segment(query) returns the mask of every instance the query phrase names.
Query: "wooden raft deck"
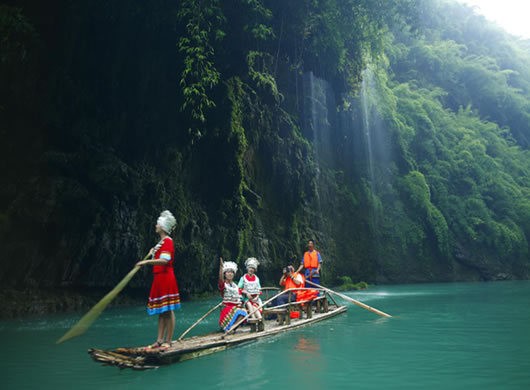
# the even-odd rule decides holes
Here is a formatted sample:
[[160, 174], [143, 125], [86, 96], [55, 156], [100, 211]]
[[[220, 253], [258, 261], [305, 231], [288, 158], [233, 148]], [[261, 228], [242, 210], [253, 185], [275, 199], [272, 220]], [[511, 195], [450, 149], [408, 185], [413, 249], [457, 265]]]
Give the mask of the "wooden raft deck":
[[340, 306], [330, 305], [328, 312], [313, 312], [311, 318], [299, 319], [291, 319], [290, 324], [280, 324], [276, 319], [264, 321], [265, 330], [257, 332], [251, 332], [250, 326], [246, 325], [241, 327], [234, 332], [226, 336], [221, 332], [217, 332], [188, 338], [181, 341], [173, 341], [171, 347], [163, 350], [158, 349], [146, 351], [145, 347], [119, 348], [112, 350], [89, 349], [89, 353], [93, 359], [107, 365], [113, 365], [122, 368], [130, 368], [140, 370], [158, 368], [159, 366], [192, 359], [224, 350], [228, 348], [311, 324], [333, 317], [346, 311], [346, 306]]

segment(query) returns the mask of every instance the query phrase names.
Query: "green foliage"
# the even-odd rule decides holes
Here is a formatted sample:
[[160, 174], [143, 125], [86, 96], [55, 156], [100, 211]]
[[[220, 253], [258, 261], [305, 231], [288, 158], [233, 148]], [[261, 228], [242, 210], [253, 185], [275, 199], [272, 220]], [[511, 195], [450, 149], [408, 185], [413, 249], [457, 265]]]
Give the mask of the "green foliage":
[[347, 106], [348, 97], [355, 95], [361, 82], [361, 74], [370, 58], [377, 58], [383, 54], [385, 35], [389, 26], [403, 26], [405, 19], [416, 25], [418, 1], [410, 0], [395, 2], [383, 0], [300, 0], [302, 1], [280, 3], [272, 1], [264, 1], [275, 17], [273, 24], [274, 36], [278, 41], [274, 51], [270, 53], [275, 56], [276, 62], [285, 61], [291, 69], [300, 72], [312, 71], [316, 75], [329, 81], [333, 86], [337, 99], [338, 106]]
[[430, 202], [430, 193], [429, 188], [422, 173], [417, 171], [412, 171], [402, 179], [403, 185], [403, 191], [407, 197], [411, 207], [415, 209], [427, 210]]
[[340, 291], [345, 291], [360, 290], [365, 289], [370, 287], [371, 286], [367, 283], [363, 281], [354, 284], [349, 276], [341, 276], [343, 277], [338, 277], [337, 279], [340, 284], [335, 287], [335, 290]]
[[[226, 34], [220, 28], [225, 21], [219, 5], [219, 0], [183, 0], [178, 11], [178, 20], [185, 25], [186, 35], [179, 38], [178, 45], [179, 51], [183, 56], [184, 69], [181, 74], [180, 83], [185, 100], [180, 110], [189, 110], [192, 118], [202, 124], [206, 121], [205, 113], [207, 109], [215, 107], [215, 103], [207, 93], [220, 81], [220, 73], [217, 69], [214, 62], [215, 51], [212, 42], [222, 40]], [[200, 137], [202, 132], [196, 127], [188, 129], [195, 137]]]
[[258, 88], [262, 88], [273, 97], [276, 103], [279, 103], [281, 99], [281, 94], [279, 93], [275, 78], [272, 74], [271, 69], [273, 61], [273, 57], [269, 54], [256, 51], [249, 51], [247, 58], [249, 72], [249, 76]]
[[523, 44], [480, 16], [464, 5], [448, 2], [429, 1], [424, 3], [424, 12], [427, 16], [420, 38], [401, 31], [396, 33], [402, 49], [390, 48], [394, 70], [399, 81], [414, 79], [423, 86], [436, 86], [444, 89], [447, 93], [443, 100], [447, 107], [454, 110], [471, 105], [478, 110], [481, 118], [490, 119], [502, 127], [506, 125], [522, 147], [527, 148], [530, 144], [530, 104], [525, 96], [530, 90], [530, 72], [527, 66], [530, 56]]
[[[390, 106], [385, 116], [400, 138], [405, 139], [401, 144], [404, 154], [412, 155], [418, 166], [418, 170], [409, 172], [400, 180], [400, 190], [410, 215], [419, 222], [423, 221], [436, 239], [440, 253], [449, 256], [456, 246], [470, 245], [481, 252], [486, 248], [500, 258], [523, 260], [528, 250], [528, 239], [518, 217], [517, 202], [526, 191], [528, 183], [523, 179], [529, 172], [530, 165], [525, 152], [513, 145], [513, 140], [495, 123], [481, 119], [481, 114], [486, 113], [491, 118], [501, 119], [495, 114], [503, 103], [497, 99], [494, 108], [482, 98], [495, 95], [512, 96], [516, 101], [521, 93], [508, 85], [508, 79], [514, 76], [513, 72], [499, 69], [497, 61], [490, 57], [469, 55], [467, 45], [441, 39], [428, 29], [428, 38], [398, 35], [411, 48], [401, 51], [389, 49], [392, 56], [389, 65], [395, 81], [386, 83], [391, 89], [383, 89], [384, 93], [392, 95], [387, 100], [396, 101], [395, 110]], [[472, 110], [468, 104], [476, 101], [478, 110]], [[517, 110], [521, 112], [525, 110], [521, 105]], [[456, 102], [458, 109], [453, 111]]]
[[245, 25], [243, 29], [248, 32], [250, 30], [253, 37], [259, 40], [266, 40], [271, 38], [274, 36], [274, 32], [273, 28], [269, 25], [264, 22], [269, 22], [273, 15], [271, 11], [265, 6], [261, 0], [244, 0], [245, 5], [248, 6], [249, 12], [246, 16], [250, 19], [255, 19], [253, 21]]
[[4, 63], [8, 62], [15, 63], [26, 59], [28, 52], [28, 46], [35, 37], [35, 30], [23, 14], [21, 9], [0, 4], [0, 62]]
[[401, 192], [406, 200], [408, 214], [419, 217], [418, 222], [424, 221], [426, 228], [434, 233], [434, 239], [436, 240], [439, 252], [447, 257], [449, 248], [448, 237], [448, 228], [447, 223], [443, 215], [431, 201], [430, 189], [423, 174], [418, 171], [412, 171], [401, 179]]
[[[24, 14], [22, 9], [4, 5], [0, 5], [0, 89], [4, 92], [0, 97], [0, 112], [7, 110], [9, 106], [15, 103], [32, 101], [36, 100], [33, 88], [36, 82], [37, 76], [37, 69], [35, 53], [38, 47], [38, 36], [33, 26], [30, 21]], [[4, 139], [4, 143], [16, 142], [14, 139], [10, 140]], [[3, 127], [7, 129], [7, 125], [2, 124]]]
[[[279, 269], [288, 261], [299, 262], [307, 237], [315, 238], [324, 258], [323, 281], [338, 282], [354, 289], [352, 279], [373, 282], [436, 281], [469, 278], [494, 279], [499, 271], [514, 277], [529, 277], [528, 244], [530, 237], [530, 72], [528, 47], [493, 26], [464, 6], [438, 1], [336, 0], [273, 1], [269, 0], [186, 0], [157, 4], [134, 0], [118, 5], [100, 0], [91, 2], [27, 3], [27, 9], [0, 6], [0, 58], [2, 166], [12, 166], [0, 191], [0, 238], [5, 258], [24, 258], [24, 265], [2, 262], [3, 283], [38, 285], [108, 286], [117, 281], [140, 253], [153, 244], [152, 221], [162, 207], [174, 210], [178, 221], [175, 243], [179, 266], [177, 276], [184, 295], [214, 290], [218, 255], [240, 262], [249, 255], [261, 257], [260, 278], [276, 284]], [[307, 76], [311, 72], [320, 113], [314, 122], [308, 103]], [[368, 168], [364, 119], [369, 119], [373, 132], [373, 166]], [[151, 281], [146, 273], [132, 284], [144, 288]], [[364, 112], [357, 97], [361, 88], [369, 110]], [[313, 131], [316, 123], [323, 126], [322, 135]]]

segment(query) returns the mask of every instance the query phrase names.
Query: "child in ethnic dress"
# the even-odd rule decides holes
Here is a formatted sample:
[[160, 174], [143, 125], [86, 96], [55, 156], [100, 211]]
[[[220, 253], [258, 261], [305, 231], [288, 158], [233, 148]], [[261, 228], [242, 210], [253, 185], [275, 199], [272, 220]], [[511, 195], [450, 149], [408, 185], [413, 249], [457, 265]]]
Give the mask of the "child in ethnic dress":
[[174, 216], [167, 210], [162, 212], [157, 221], [155, 231], [160, 235], [160, 240], [156, 246], [150, 250], [150, 254], [154, 259], [141, 261], [136, 264], [138, 266], [149, 264], [153, 266], [154, 277], [149, 298], [147, 309], [149, 315], [159, 315], [158, 328], [158, 334], [156, 342], [148, 347], [148, 349], [159, 348], [170, 348], [175, 325], [175, 318], [173, 310], [180, 309], [180, 301], [179, 292], [173, 269], [174, 251], [173, 239], [169, 236], [176, 224]]
[[227, 332], [235, 323], [239, 317], [244, 318], [248, 313], [241, 307], [241, 292], [237, 285], [233, 281], [235, 275], [237, 271], [237, 265], [233, 262], [223, 262], [222, 258], [220, 258], [219, 277], [219, 281], [218, 283], [221, 294], [223, 297], [223, 305], [220, 316], [219, 324], [223, 332]]
[[[249, 313], [263, 304], [260, 298], [261, 290], [260, 280], [256, 274], [259, 262], [256, 258], [250, 257], [245, 261], [245, 265], [247, 268], [247, 273], [241, 277], [238, 286], [241, 290], [244, 306]], [[261, 320], [262, 316], [262, 309], [254, 312], [250, 317], [256, 319]]]

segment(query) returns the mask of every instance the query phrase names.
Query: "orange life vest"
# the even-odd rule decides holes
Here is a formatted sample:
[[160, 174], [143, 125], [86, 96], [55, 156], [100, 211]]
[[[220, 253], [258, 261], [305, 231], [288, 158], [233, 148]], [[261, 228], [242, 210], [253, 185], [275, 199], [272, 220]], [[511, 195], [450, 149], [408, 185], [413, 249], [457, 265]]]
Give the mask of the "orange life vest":
[[315, 299], [318, 295], [320, 293], [316, 290], [312, 289], [308, 290], [299, 291], [297, 294], [297, 301], [307, 301]]
[[308, 269], [317, 268], [318, 268], [318, 254], [319, 252], [315, 250], [311, 251], [313, 252], [306, 251], [304, 254], [304, 268]]
[[[305, 279], [303, 275], [299, 273], [293, 273], [292, 275], [294, 279], [295, 279], [299, 278], [301, 281], [301, 283], [298, 287], [291, 278], [286, 278], [285, 281], [285, 289], [298, 288], [303, 288], [305, 283]], [[295, 293], [297, 292], [292, 292]]]

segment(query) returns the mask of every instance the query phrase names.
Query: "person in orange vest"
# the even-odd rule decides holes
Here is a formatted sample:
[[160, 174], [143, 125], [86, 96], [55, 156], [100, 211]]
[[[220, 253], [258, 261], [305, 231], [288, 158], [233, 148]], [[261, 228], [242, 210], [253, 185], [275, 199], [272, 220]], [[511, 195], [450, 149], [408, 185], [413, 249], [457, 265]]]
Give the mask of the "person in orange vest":
[[[279, 284], [286, 290], [293, 288], [303, 288], [305, 281], [303, 275], [299, 273], [295, 272], [293, 265], [289, 264], [286, 268], [283, 269], [283, 274], [280, 280]], [[271, 306], [276, 306], [288, 303], [289, 301], [289, 295], [291, 303], [297, 301], [296, 292], [290, 292], [281, 295], [273, 300]]]
[[[319, 285], [320, 283], [320, 274], [322, 259], [320, 253], [314, 249], [314, 241], [309, 239], [308, 244], [308, 251], [305, 252], [300, 265], [296, 272], [300, 272], [305, 267], [305, 279]], [[308, 288], [315, 287], [306, 282], [304, 286]]]

